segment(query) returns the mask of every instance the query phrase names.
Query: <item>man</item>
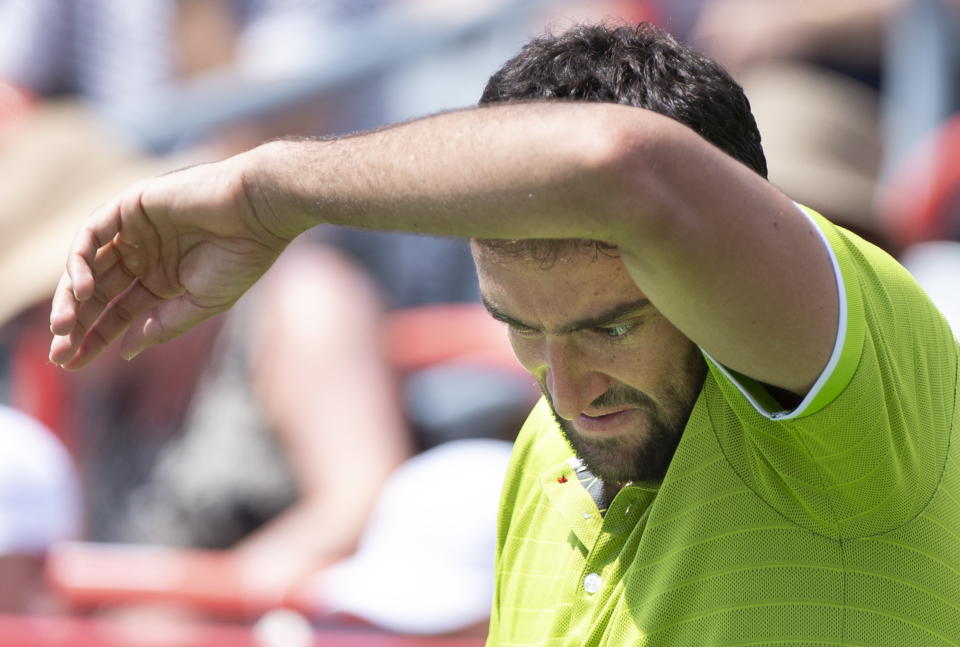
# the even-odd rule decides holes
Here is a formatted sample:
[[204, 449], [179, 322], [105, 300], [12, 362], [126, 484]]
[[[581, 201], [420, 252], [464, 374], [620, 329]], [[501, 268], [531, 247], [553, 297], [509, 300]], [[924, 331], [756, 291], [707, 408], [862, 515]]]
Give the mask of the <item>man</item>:
[[722, 69], [647, 24], [634, 30], [585, 27], [532, 42], [491, 79], [479, 109], [449, 113], [342, 140], [270, 143], [233, 158], [141, 183], [99, 209], [79, 233], [53, 305], [51, 360], [72, 369], [82, 367], [122, 334], [121, 351], [129, 357], [230, 306], [298, 233], [319, 222], [471, 237], [483, 298], [493, 315], [507, 323], [514, 350], [546, 395], [519, 435], [503, 495], [490, 645], [960, 644], [960, 474], [950, 440], [956, 421], [958, 347], [946, 324], [902, 268], [880, 252], [795, 204], [764, 180], [765, 165], [746, 99]]

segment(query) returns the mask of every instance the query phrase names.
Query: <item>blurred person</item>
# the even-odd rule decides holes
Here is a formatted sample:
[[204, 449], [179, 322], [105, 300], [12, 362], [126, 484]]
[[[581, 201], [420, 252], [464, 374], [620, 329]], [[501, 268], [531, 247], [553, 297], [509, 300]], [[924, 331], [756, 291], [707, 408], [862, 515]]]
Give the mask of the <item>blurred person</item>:
[[22, 613], [53, 609], [44, 584], [43, 562], [48, 548], [56, 542], [76, 538], [80, 532], [80, 499], [77, 479], [73, 464], [65, 449], [52, 432], [33, 419], [11, 408], [0, 405], [0, 613]]
[[845, 2], [787, 0], [773, 3], [754, 0], [715, 0], [699, 3], [699, 12], [687, 37], [726, 67], [745, 89], [764, 139], [771, 181], [790, 195], [886, 249], [895, 251], [891, 240], [877, 221], [874, 201], [885, 153], [881, 103], [887, 34], [905, 0], [856, 0]]
[[[390, 631], [422, 634], [475, 633], [489, 616], [497, 496], [512, 438], [537, 389], [513, 371], [493, 368], [476, 356], [479, 343], [398, 377], [383, 343], [391, 305], [446, 295], [445, 303], [459, 294], [459, 247], [421, 238], [400, 239], [381, 262], [394, 272], [393, 280], [377, 286], [344, 253], [302, 240], [230, 313], [176, 435], [158, 448], [155, 463], [140, 466], [146, 481], [117, 499], [121, 509], [112, 512], [111, 540], [132, 544], [215, 551], [232, 566], [223, 578], [238, 577], [243, 591], [220, 591], [237, 614], [292, 603], [322, 622], [335, 622], [347, 616]], [[57, 565], [53, 577], [67, 594], [89, 601], [90, 573], [76, 562], [85, 557], [71, 549], [72, 559]], [[407, 502], [417, 491], [439, 504], [445, 497], [464, 506], [456, 524], [451, 513], [432, 525], [408, 513]], [[391, 572], [420, 572], [416, 596], [431, 603], [412, 606], [382, 579], [388, 564]], [[430, 325], [435, 339], [485, 332], [475, 325], [440, 319]], [[136, 592], [120, 610], [136, 620], [158, 611]], [[207, 608], [183, 590], [181, 599], [163, 598], [182, 611], [203, 614]], [[440, 495], [432, 485], [456, 476], [462, 483]], [[421, 253], [420, 264], [395, 263], [400, 253]], [[428, 272], [422, 262], [437, 262], [449, 270], [441, 275]], [[106, 579], [117, 586], [116, 567], [105, 568]], [[104, 610], [117, 608], [117, 600], [104, 598]], [[470, 577], [469, 587], [454, 578]], [[168, 622], [183, 616], [162, 614]]]
[[[152, 0], [145, 2], [46, 0], [34, 3], [6, 1], [0, 7], [0, 73], [4, 145], [0, 158], [8, 188], [0, 215], [0, 235], [10, 242], [0, 256], [5, 301], [0, 320], [15, 316], [55, 287], [56, 263], [45, 262], [69, 240], [76, 205], [113, 187], [193, 161], [198, 141], [181, 142], [185, 152], [144, 149], [131, 133], [156, 101], [182, 86], [230, 77], [250, 81], [290, 77], [323, 57], [337, 40], [336, 24], [374, 8], [374, 2], [305, 3], [287, 0]], [[27, 357], [32, 346], [31, 334], [13, 336], [13, 363], [35, 376], [32, 392], [13, 376], [12, 399], [22, 406], [39, 405], [70, 441], [81, 463], [87, 503], [87, 538], [116, 541], [130, 537], [149, 512], [135, 498], [185, 439], [201, 405], [194, 387], [232, 360], [216, 357], [217, 321], [178, 342], [172, 353], [157, 353], [129, 365], [117, 356], [81, 379], [58, 383]], [[293, 456], [294, 477], [287, 465], [269, 476], [260, 501], [253, 496], [245, 513], [242, 533], [225, 519], [216, 536], [219, 546], [231, 545], [296, 501], [276, 524], [246, 545], [246, 553], [270, 543], [273, 562], [265, 577], [275, 582], [290, 576], [291, 568], [280, 569], [279, 557], [325, 562], [343, 555], [353, 543], [378, 487], [409, 451], [405, 423], [391, 386], [382, 393], [369, 373], [362, 379], [372, 400], [367, 408], [337, 422], [328, 407], [325, 419], [330, 427], [360, 425], [368, 434], [368, 461], [345, 476], [342, 472], [356, 448], [311, 434], [320, 418], [307, 421], [307, 405], [320, 402], [313, 389], [322, 388], [323, 374], [291, 380], [297, 357], [274, 344], [265, 362], [275, 381], [264, 387], [293, 400], [269, 410], [270, 432], [278, 431], [285, 446], [277, 450], [275, 439], [253, 437], [246, 457], [253, 461], [247, 474], [237, 468], [244, 460], [223, 467], [248, 477], [255, 494], [254, 464], [277, 454]], [[283, 132], [317, 132], [346, 126], [337, 101], [311, 101], [253, 123], [235, 124], [209, 136], [200, 149], [228, 151], [252, 138], [259, 142], [282, 120]], [[341, 344], [349, 332], [369, 348], [372, 366], [376, 335], [371, 326], [360, 325], [373, 311], [356, 287], [372, 290], [361, 276], [338, 287], [339, 304], [326, 303], [310, 321], [332, 324], [334, 311], [353, 327], [336, 335]], [[196, 518], [172, 523], [154, 538], [158, 542], [190, 527], [195, 545], [208, 545]], [[320, 281], [343, 282], [361, 270], [326, 261]], [[303, 532], [303, 526], [337, 516], [325, 542]], [[354, 126], [365, 124], [375, 104], [354, 103], [349, 118]], [[229, 405], [247, 396], [240, 382], [250, 379], [242, 364], [231, 376], [238, 389]], [[267, 305], [284, 313], [279, 294]], [[362, 374], [356, 352], [347, 365]], [[36, 311], [26, 310], [18, 323], [30, 321]], [[54, 384], [61, 399], [43, 392]], [[289, 321], [272, 319], [275, 330]], [[377, 414], [376, 401], [389, 413]], [[331, 388], [350, 382], [330, 381]], [[215, 516], [201, 523], [216, 524]]]
[[113, 538], [119, 541], [205, 549], [232, 550], [246, 562], [251, 588], [279, 601], [305, 577], [352, 552], [385, 480], [412, 453], [412, 442], [395, 376], [384, 359], [381, 337], [383, 307], [378, 290], [364, 272], [335, 250], [308, 243], [299, 245], [231, 315], [217, 339], [178, 433], [160, 448], [155, 463], [145, 469], [147, 479], [124, 499]]
[[872, 80], [884, 52], [885, 36], [891, 17], [907, 0], [856, 0], [840, 3], [817, 0], [809, 1], [789, 0], [773, 3], [756, 0], [711, 0], [700, 3], [699, 12], [688, 37], [712, 54], [737, 78], [755, 65], [772, 61], [809, 61], [848, 70], [851, 74]]
[[[430, 366], [406, 376], [401, 384], [383, 362], [378, 337], [385, 313], [432, 303], [477, 302], [478, 295], [469, 252], [463, 241], [419, 236], [400, 237], [347, 229], [312, 233], [312, 245], [301, 245], [227, 323], [175, 442], [166, 447], [146, 483], [134, 491], [125, 504], [125, 524], [112, 535], [122, 540], [198, 548], [230, 549], [249, 557], [253, 577], [280, 599], [314, 571], [350, 554], [360, 538], [365, 518], [386, 475], [409, 455], [454, 440], [480, 438], [512, 440], [521, 412], [532, 400], [529, 387], [507, 372], [453, 362]], [[457, 92], [446, 83], [446, 105], [422, 86], [409, 92], [411, 77], [400, 71], [385, 95], [401, 98], [383, 109], [398, 118], [411, 116], [403, 98], [410, 95], [423, 109], [461, 105], [472, 75], [465, 74]], [[502, 33], [481, 48], [459, 47], [447, 58], [473, 67], [507, 51]], [[436, 20], [471, 3], [420, 3], [423, 20]], [[624, 3], [573, 3], [569, 6], [597, 14]], [[479, 542], [495, 537], [493, 523], [482, 529], [479, 517], [471, 527]], [[350, 394], [363, 390], [368, 407], [343, 407]], [[339, 428], [358, 429], [348, 443], [333, 434]], [[224, 456], [223, 467], [210, 470], [209, 455]], [[343, 457], [365, 454], [361, 467]], [[328, 529], [318, 537], [308, 531], [319, 526]], [[326, 247], [329, 243], [346, 252], [346, 258]], [[227, 410], [233, 422], [226, 424], [219, 412]], [[313, 294], [310, 309], [303, 306], [306, 294]], [[419, 619], [410, 615], [406, 626], [413, 627]], [[367, 608], [388, 613], [381, 603]], [[251, 467], [241, 472], [232, 468], [238, 463]], [[473, 3], [479, 12], [486, 3]]]
[[[278, 133], [276, 119], [286, 120], [280, 133], [314, 134], [348, 127], [374, 126], [363, 106], [376, 102], [309, 101], [259, 120], [222, 124], [219, 129], [157, 149], [142, 133], [159, 121], [175, 119], [183, 106], [170, 98], [188, 90], [206, 87], [212, 103], [217, 100], [216, 89], [228, 80], [251, 83], [288, 78], [323, 59], [337, 44], [337, 25], [374, 9], [376, 2], [335, 0], [311, 3], [298, 0], [145, 0], [133, 3], [122, 0], [3, 0], [0, 5], [0, 171], [4, 201], [0, 209], [0, 239], [19, 241], [0, 250], [0, 289], [10, 297], [0, 310], [0, 323], [32, 304], [56, 284], [58, 251], [68, 246], [77, 208], [96, 205], [96, 197], [137, 179], [187, 165], [214, 154], [230, 154]], [[31, 272], [17, 272], [26, 265]]]
[[[720, 67], [648, 24], [635, 29], [586, 26], [532, 41], [491, 78], [478, 108], [440, 114], [373, 132], [322, 141], [280, 141], [129, 188], [92, 214], [73, 248], [51, 312], [51, 360], [73, 370], [84, 367], [114, 341], [126, 358], [173, 337], [228, 307], [263, 274], [297, 235], [319, 222], [470, 237], [484, 300], [493, 317], [505, 323], [515, 352], [544, 393], [517, 440], [501, 499], [490, 644], [764, 644], [789, 640], [800, 643], [924, 644], [932, 634], [960, 644], [955, 598], [959, 568], [954, 547], [960, 519], [955, 503], [958, 346], [943, 318], [901, 266], [870, 244], [789, 199], [768, 181], [758, 131], [741, 90]], [[409, 514], [445, 514], [412, 500]], [[160, 224], [161, 238], [151, 238], [145, 218]]]
[[[383, 310], [441, 301], [476, 300], [476, 284], [465, 242], [415, 237], [388, 243], [349, 232], [325, 232], [314, 237], [321, 245], [302, 245], [270, 281], [225, 323], [211, 322], [183, 340], [169, 353], [150, 354], [127, 366], [117, 355], [85, 378], [65, 386], [71, 405], [60, 405], [61, 418], [79, 419], [73, 425], [90, 501], [88, 539], [161, 544], [178, 547], [229, 550], [245, 562], [253, 588], [280, 601], [302, 578], [352, 552], [382, 483], [411, 452], [451, 439], [506, 434], [502, 425], [463, 416], [435, 422], [413, 439], [395, 376], [380, 354]], [[181, 76], [191, 78], [212, 73], [229, 62], [229, 26], [214, 9], [237, 5], [274, 8], [298, 3], [230, 3], [197, 1], [178, 4], [191, 18], [177, 14], [176, 23], [187, 33], [167, 48], [180, 53]], [[420, 376], [416, 397], [421, 409], [435, 409], [437, 398], [457, 399], [454, 384], [469, 385], [472, 400], [511, 418], [528, 401], [526, 384], [496, 373], [433, 367], [446, 386], [443, 397]], [[270, 119], [228, 130], [228, 146], [263, 137], [269, 127], [298, 128], [300, 121]], [[143, 93], [135, 93], [140, 104], [125, 107], [106, 101], [99, 115], [125, 125], [143, 108]], [[293, 12], [281, 20], [261, 20], [295, 37], [283, 45], [288, 49], [306, 29]], [[269, 74], [269, 57], [246, 54], [246, 63], [256, 68], [249, 76]], [[357, 256], [365, 269], [324, 246], [331, 241]], [[314, 44], [297, 50], [296, 66], [317, 57]], [[354, 127], [370, 117], [371, 104], [350, 115]], [[344, 121], [316, 120], [309, 128], [344, 128]], [[363, 392], [364, 407], [343, 407], [350, 397]], [[269, 50], [268, 33], [258, 27], [261, 50]], [[314, 293], [309, 309], [299, 297], [307, 287]], [[449, 268], [443, 278], [432, 274], [433, 263]], [[146, 21], [150, 5], [130, 10]], [[373, 3], [353, 3], [348, 10], [356, 13]], [[355, 430], [346, 440], [336, 433], [343, 428]], [[124, 172], [144, 172], [141, 164]], [[386, 293], [371, 283], [369, 271]], [[335, 3], [315, 3], [314, 10]], [[492, 524], [484, 535], [493, 540]], [[169, 31], [163, 22], [152, 27]], [[351, 458], [365, 456], [358, 466]]]

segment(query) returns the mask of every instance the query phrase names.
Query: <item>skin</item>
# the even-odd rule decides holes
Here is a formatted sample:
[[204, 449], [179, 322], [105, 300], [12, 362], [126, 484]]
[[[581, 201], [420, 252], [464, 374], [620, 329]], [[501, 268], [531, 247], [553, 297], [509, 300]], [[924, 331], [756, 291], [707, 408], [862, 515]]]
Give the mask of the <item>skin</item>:
[[323, 223], [480, 238], [575, 238], [607, 241], [616, 246], [633, 281], [677, 329], [719, 361], [741, 374], [801, 396], [809, 390], [829, 359], [836, 334], [839, 309], [836, 283], [828, 254], [812, 223], [776, 188], [675, 121], [648, 111], [614, 104], [536, 103], [496, 106], [444, 114], [341, 140], [274, 142], [221, 162], [195, 167], [135, 185], [95, 211], [75, 239], [53, 302], [51, 360], [68, 368], [83, 368], [118, 338], [126, 358], [177, 335], [229, 307], [265, 271], [293, 238], [312, 225]]
[[474, 241], [472, 245], [484, 302], [494, 318], [506, 322], [511, 343], [518, 360], [533, 375], [552, 408], [558, 422], [580, 459], [614, 491], [627, 482], [660, 482], [677, 445], [705, 376], [705, 364], [698, 349], [655, 308], [633, 281], [619, 256], [580, 248], [547, 267], [530, 258], [512, 256]]
[[[637, 457], [649, 455], [657, 437], [675, 440], [696, 381], [684, 376], [692, 342], [731, 369], [796, 397], [806, 394], [828, 362], [836, 336], [840, 304], [831, 261], [815, 225], [780, 191], [676, 121], [642, 109], [600, 103], [529, 103], [447, 113], [358, 136], [328, 141], [273, 142], [221, 162], [195, 167], [136, 185], [98, 209], [77, 236], [53, 305], [51, 360], [68, 368], [82, 368], [118, 339], [125, 357], [177, 335], [231, 305], [270, 266], [291, 240], [312, 225], [327, 223], [484, 239], [577, 239], [606, 241], [618, 250], [618, 264], [563, 264], [543, 275], [520, 268], [502, 274], [487, 264], [485, 294], [496, 311], [521, 324], [513, 333], [517, 354], [552, 399], [557, 413], [601, 473], [615, 481], [656, 476], [636, 473]], [[577, 325], [623, 303], [646, 298], [655, 306], [633, 340], [615, 348], [591, 341], [596, 334]], [[552, 296], [552, 306], [535, 297], [529, 284]], [[595, 322], [589, 328], [605, 328], [622, 322]], [[515, 333], [530, 328], [530, 338]]]

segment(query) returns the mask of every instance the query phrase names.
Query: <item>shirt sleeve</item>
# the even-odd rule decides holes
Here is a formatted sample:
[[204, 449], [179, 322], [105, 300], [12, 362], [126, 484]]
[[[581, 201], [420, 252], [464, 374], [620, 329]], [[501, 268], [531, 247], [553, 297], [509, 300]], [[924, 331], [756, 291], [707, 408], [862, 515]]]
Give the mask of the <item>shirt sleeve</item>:
[[799, 404], [791, 409], [784, 409], [767, 391], [761, 383], [724, 366], [705, 353], [712, 366], [724, 375], [727, 381], [738, 388], [742, 394], [760, 414], [771, 419], [785, 420], [813, 414], [835, 398], [848, 384], [860, 359], [864, 333], [861, 292], [858, 277], [849, 255], [836, 252], [843, 247], [840, 231], [812, 209], [797, 205], [801, 212], [812, 221], [829, 255], [834, 272], [839, 302], [838, 307], [838, 327], [832, 352], [828, 362], [810, 390]]
[[882, 251], [804, 207], [817, 226], [832, 257], [841, 303], [836, 344], [826, 368], [798, 407], [784, 411], [761, 385], [710, 360], [710, 373], [720, 390], [711, 413], [723, 452], [747, 484], [783, 514], [817, 532], [840, 538], [887, 531], [908, 521], [931, 499], [943, 471], [956, 409], [958, 349], [947, 322], [904, 268]]

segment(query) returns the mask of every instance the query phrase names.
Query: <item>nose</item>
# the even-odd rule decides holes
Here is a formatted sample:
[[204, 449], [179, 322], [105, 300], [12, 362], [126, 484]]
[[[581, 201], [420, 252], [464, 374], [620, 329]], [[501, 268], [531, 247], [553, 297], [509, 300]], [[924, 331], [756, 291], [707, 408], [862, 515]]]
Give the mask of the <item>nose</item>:
[[569, 339], [547, 340], [544, 362], [545, 378], [540, 382], [545, 384], [556, 413], [566, 420], [573, 420], [583, 412], [592, 402], [606, 391], [610, 385], [610, 378], [592, 367], [588, 357]]

